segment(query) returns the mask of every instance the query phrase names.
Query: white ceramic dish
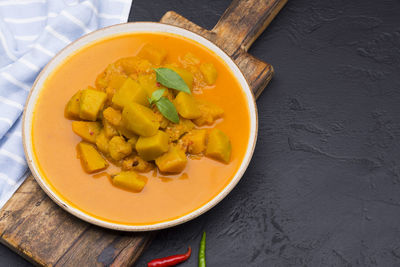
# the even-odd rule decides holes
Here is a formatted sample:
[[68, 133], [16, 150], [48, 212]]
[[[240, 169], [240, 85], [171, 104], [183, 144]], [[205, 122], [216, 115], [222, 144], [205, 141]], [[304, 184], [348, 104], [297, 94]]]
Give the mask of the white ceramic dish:
[[[50, 61], [37, 78], [33, 86], [29, 95], [24, 113], [23, 122], [23, 139], [26, 158], [32, 173], [38, 183], [51, 199], [68, 212], [90, 223], [107, 228], [125, 231], [145, 231], [156, 230], [171, 227], [188, 221], [202, 214], [210, 209], [218, 203], [232, 190], [242, 177], [252, 157], [256, 142], [258, 126], [257, 110], [254, 97], [248, 84], [245, 78], [237, 66], [230, 57], [214, 44], [206, 39], [190, 31], [177, 27], [160, 23], [142, 22], [115, 25], [96, 31], [82, 37], [65, 48]], [[176, 219], [159, 223], [146, 225], [130, 225], [113, 223], [99, 219], [85, 213], [78, 209], [72, 207], [53, 191], [41, 174], [37, 165], [34, 160], [34, 156], [32, 144], [32, 120], [34, 108], [41, 91], [44, 83], [48, 76], [69, 56], [79, 49], [99, 40], [112, 36], [133, 33], [136, 32], [157, 32], [170, 33], [182, 36], [198, 42], [212, 51], [220, 57], [227, 65], [235, 75], [245, 94], [250, 116], [250, 135], [245, 155], [238, 170], [228, 185], [216, 196], [204, 205], [190, 213]]]

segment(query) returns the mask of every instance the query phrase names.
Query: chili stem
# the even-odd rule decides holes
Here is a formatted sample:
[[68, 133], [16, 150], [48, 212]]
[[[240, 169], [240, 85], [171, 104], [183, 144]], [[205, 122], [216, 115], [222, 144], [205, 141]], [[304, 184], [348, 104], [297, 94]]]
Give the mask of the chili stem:
[[206, 234], [204, 231], [201, 239], [199, 251], [198, 266], [201, 267], [206, 267], [206, 258], [205, 254], [206, 242]]

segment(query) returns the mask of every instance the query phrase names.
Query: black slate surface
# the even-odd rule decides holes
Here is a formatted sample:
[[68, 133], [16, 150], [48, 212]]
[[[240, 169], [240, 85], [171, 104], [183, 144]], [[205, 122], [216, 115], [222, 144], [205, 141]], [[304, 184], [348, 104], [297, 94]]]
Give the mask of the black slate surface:
[[[350, 0], [291, 0], [252, 48], [249, 53], [274, 65], [277, 74], [257, 102], [259, 113], [259, 138], [253, 159], [244, 177], [227, 198], [206, 214], [186, 224], [160, 232], [150, 247], [139, 260], [137, 266], [144, 266], [150, 259], [185, 251], [189, 244], [195, 251], [190, 261], [182, 266], [197, 266], [197, 250], [202, 230], [207, 231], [207, 266], [400, 266], [400, 115], [400, 1]], [[228, 0], [172, 0], [135, 0], [130, 19], [137, 21], [148, 20], [157, 21], [167, 10], [174, 10], [203, 27], [211, 28], [229, 4]], [[26, 261], [0, 245], [0, 266], [30, 266]]]

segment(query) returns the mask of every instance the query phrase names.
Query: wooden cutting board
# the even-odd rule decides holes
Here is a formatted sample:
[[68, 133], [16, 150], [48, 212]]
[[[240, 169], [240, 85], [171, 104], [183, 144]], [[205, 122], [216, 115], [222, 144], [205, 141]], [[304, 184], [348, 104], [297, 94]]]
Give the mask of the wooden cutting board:
[[[114, 231], [94, 226], [74, 217], [55, 204], [40, 188], [31, 175], [20, 187], [0, 211], [0, 241], [36, 265], [59, 266], [131, 266], [141, 254], [154, 236], [156, 232], [131, 233]], [[224, 50], [233, 58], [246, 77], [256, 97], [258, 97], [272, 77], [274, 68], [269, 64], [255, 58], [247, 53], [250, 46], [268, 25], [288, 0], [235, 0], [222, 16], [216, 26], [210, 31], [204, 29], [173, 12], [168, 12], [162, 17], [161, 22], [185, 28], [199, 34], [212, 41]]]

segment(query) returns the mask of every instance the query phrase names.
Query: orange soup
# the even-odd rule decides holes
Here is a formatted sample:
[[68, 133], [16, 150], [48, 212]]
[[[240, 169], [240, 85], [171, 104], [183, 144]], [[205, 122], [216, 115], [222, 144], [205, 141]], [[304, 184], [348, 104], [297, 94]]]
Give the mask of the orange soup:
[[[85, 213], [104, 221], [127, 225], [148, 225], [177, 219], [201, 207], [222, 191], [234, 176], [240, 165], [247, 149], [250, 133], [250, 117], [245, 95], [234, 75], [223, 61], [209, 49], [191, 40], [173, 34], [153, 33], [136, 33], [114, 36], [97, 42], [81, 49], [68, 58], [47, 78], [34, 110], [33, 119], [32, 136], [35, 159], [42, 175], [53, 190], [66, 202]], [[146, 43], [153, 43], [163, 47], [168, 53], [166, 63], [179, 62], [182, 56], [189, 52], [196, 55], [202, 62], [212, 62], [218, 73], [218, 77], [214, 85], [193, 92], [196, 98], [208, 100], [224, 109], [224, 116], [212, 125], [199, 128], [217, 127], [229, 136], [232, 148], [231, 157], [228, 164], [205, 157], [192, 157], [181, 174], [167, 175], [156, 171], [140, 174], [147, 177], [147, 183], [143, 190], [138, 193], [127, 191], [112, 185], [109, 176], [104, 173], [89, 174], [84, 171], [78, 158], [76, 148], [81, 139], [71, 129], [72, 121], [65, 118], [64, 107], [73, 94], [79, 90], [95, 84], [97, 76], [111, 63], [121, 58], [136, 55]], [[110, 164], [106, 172], [111, 174], [119, 168]]]

